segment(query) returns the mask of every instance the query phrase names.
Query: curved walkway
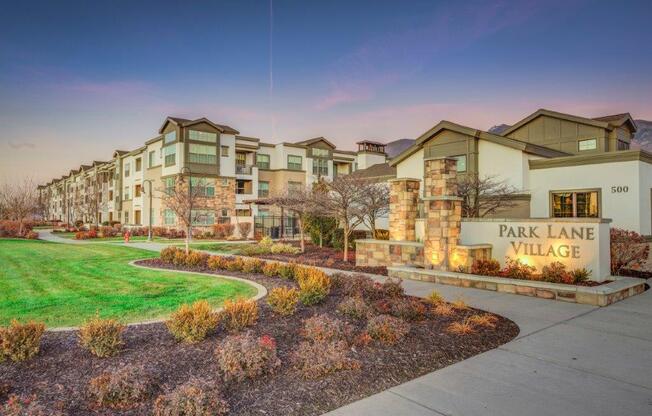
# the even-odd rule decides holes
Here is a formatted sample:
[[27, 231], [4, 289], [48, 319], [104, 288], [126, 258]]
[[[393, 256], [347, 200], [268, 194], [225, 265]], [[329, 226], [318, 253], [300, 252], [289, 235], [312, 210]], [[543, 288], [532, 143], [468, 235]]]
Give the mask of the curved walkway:
[[[473, 416], [512, 415], [517, 416], [530, 415], [627, 416], [652, 414], [652, 290], [604, 308], [481, 290], [440, 285], [416, 281], [403, 281], [406, 293], [416, 296], [424, 296], [436, 289], [448, 300], [462, 298], [471, 306], [504, 316], [514, 321], [522, 329], [517, 338], [502, 346], [400, 385], [331, 412], [330, 416], [355, 415], [454, 415]], [[157, 251], [164, 248], [162, 244], [140, 242], [127, 245]], [[383, 276], [373, 276], [380, 281]]]

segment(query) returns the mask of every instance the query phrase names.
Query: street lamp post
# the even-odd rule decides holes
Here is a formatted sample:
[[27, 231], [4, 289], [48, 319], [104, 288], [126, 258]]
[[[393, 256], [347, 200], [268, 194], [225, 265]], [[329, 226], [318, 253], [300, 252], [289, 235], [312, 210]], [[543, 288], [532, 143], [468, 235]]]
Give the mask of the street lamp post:
[[152, 180], [146, 179], [142, 181], [145, 182], [149, 184], [149, 190], [148, 194], [149, 198], [149, 204], [148, 225], [149, 223], [148, 230], [148, 242], [152, 242], [152, 199], [153, 195], [152, 188]]

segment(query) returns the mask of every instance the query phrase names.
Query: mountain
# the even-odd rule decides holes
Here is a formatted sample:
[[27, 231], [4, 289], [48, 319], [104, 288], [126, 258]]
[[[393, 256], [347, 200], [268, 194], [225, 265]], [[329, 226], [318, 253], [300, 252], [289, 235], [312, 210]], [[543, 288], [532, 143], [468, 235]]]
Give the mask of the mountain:
[[386, 144], [386, 151], [390, 159], [396, 156], [412, 145], [416, 141], [413, 139], [404, 138], [390, 142]]
[[500, 125], [495, 125], [488, 130], [489, 133], [491, 133], [499, 135], [506, 130], [512, 126], [505, 124], [498, 124]]

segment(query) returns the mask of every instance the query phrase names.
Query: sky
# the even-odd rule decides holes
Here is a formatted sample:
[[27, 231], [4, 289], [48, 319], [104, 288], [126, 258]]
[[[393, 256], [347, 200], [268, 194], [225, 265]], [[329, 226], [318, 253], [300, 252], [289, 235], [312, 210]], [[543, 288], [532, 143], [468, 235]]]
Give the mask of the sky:
[[636, 119], [652, 119], [652, 1], [527, 0], [523, 1], [341, 1], [271, 0], [191, 1], [2, 1], [3, 23], [0, 27], [0, 183], [28, 177], [43, 182], [93, 160], [109, 160], [114, 149], [133, 150], [155, 135], [166, 117], [207, 118], [268, 142], [297, 141], [322, 135], [343, 149], [354, 150], [356, 140], [371, 139], [386, 142], [403, 138], [415, 138], [443, 119], [485, 130], [498, 123], [512, 124], [541, 107], [590, 117], [629, 111]]

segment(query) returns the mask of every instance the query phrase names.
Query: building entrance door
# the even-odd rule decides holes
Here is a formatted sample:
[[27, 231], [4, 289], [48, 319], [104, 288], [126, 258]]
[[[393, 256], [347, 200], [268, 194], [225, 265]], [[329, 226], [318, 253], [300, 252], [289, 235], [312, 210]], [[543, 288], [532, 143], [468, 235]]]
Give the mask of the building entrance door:
[[137, 225], [142, 225], [141, 220], [141, 212], [140, 210], [136, 210], [134, 213], [135, 217], [134, 219], [134, 223]]

